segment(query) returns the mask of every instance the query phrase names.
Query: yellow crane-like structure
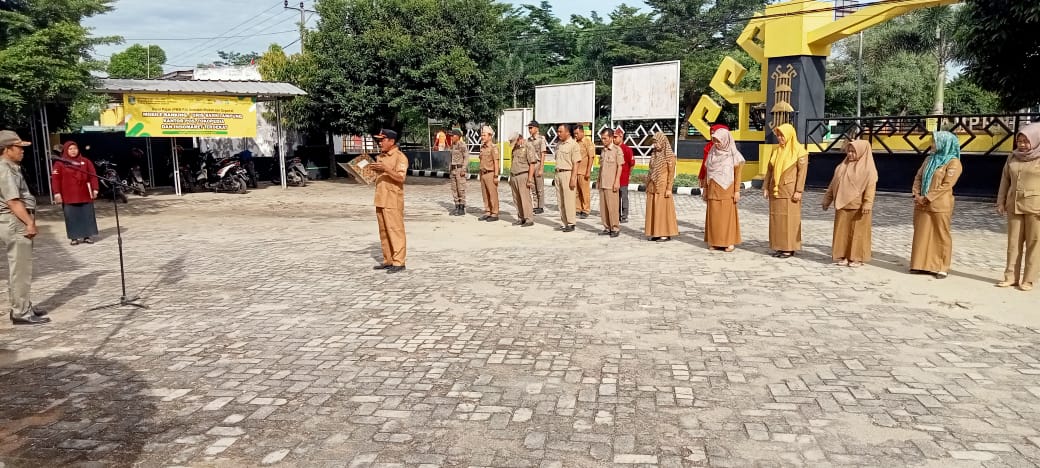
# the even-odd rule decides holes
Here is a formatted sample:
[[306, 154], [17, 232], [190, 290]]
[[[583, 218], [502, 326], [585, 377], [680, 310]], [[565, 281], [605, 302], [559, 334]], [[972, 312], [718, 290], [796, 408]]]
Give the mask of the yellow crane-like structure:
[[[771, 131], [757, 131], [750, 129], [751, 108], [757, 105], [767, 103], [766, 122], [767, 130], [788, 122], [792, 123], [803, 133], [806, 119], [823, 118], [825, 74], [825, 61], [834, 42], [914, 10], [956, 3], [962, 0], [875, 0], [859, 10], [836, 20], [832, 2], [793, 0], [766, 7], [765, 12], [751, 19], [736, 43], [761, 65], [761, 89], [741, 92], [735, 89], [749, 70], [731, 57], [724, 58], [709, 85], [728, 102], [738, 106], [739, 116], [733, 135], [736, 140], [775, 143]], [[688, 121], [703, 135], [710, 135], [710, 124], [718, 118], [723, 107], [707, 95], [702, 95]], [[759, 151], [760, 159], [767, 157], [773, 145], [762, 144]], [[759, 168], [760, 175], [765, 170], [764, 165]]]

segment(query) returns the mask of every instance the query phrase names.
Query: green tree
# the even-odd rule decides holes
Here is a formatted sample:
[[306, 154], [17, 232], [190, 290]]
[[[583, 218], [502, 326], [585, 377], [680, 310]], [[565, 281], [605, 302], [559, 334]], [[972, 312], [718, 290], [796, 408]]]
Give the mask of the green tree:
[[968, 73], [974, 81], [984, 88], [996, 91], [1007, 109], [1018, 109], [1040, 104], [1040, 88], [1037, 84], [1037, 78], [1040, 74], [1040, 37], [1037, 33], [1040, 28], [1040, 2], [1015, 0], [967, 0], [965, 6], [961, 9], [959, 23], [964, 26], [958, 33], [958, 55], [964, 61]]
[[945, 92], [946, 96], [946, 111], [951, 114], [979, 114], [998, 113], [1004, 111], [998, 94], [983, 88], [976, 83], [969, 76], [961, 75], [947, 84]]
[[[315, 68], [313, 64], [313, 58], [308, 54], [299, 54], [288, 56], [278, 44], [272, 44], [268, 50], [259, 58], [258, 69], [264, 81], [284, 82], [291, 83], [303, 89], [313, 86]], [[312, 118], [314, 105], [309, 96], [300, 96], [283, 103], [282, 108], [282, 123], [286, 128], [305, 132], [315, 132], [320, 131], [316, 125], [318, 119]], [[264, 116], [272, 120], [274, 116]]]
[[111, 9], [111, 0], [8, 0], [0, 3], [0, 126], [19, 128], [26, 124], [33, 107], [51, 102], [49, 116], [52, 128], [63, 128], [69, 119], [69, 103], [86, 94], [92, 82], [91, 72], [103, 70], [102, 65], [90, 57], [93, 46], [116, 42], [119, 38], [105, 37], [92, 37], [89, 30], [80, 25], [83, 19], [107, 12]]
[[166, 62], [167, 58], [165, 51], [157, 45], [144, 46], [140, 44], [134, 44], [125, 50], [112, 55], [108, 64], [107, 71], [110, 78], [135, 79], [157, 79], [163, 75], [163, 66]]
[[438, 2], [423, 0], [390, 0], [375, 2], [364, 0], [320, 0], [314, 5], [321, 18], [316, 30], [306, 36], [306, 49], [314, 54], [315, 82], [308, 90], [316, 101], [324, 103], [319, 113], [323, 126], [340, 132], [359, 133], [374, 130], [381, 126], [399, 130], [410, 124], [412, 128], [425, 127], [427, 118], [452, 121], [493, 121], [507, 100], [506, 82], [494, 73], [495, 62], [502, 57], [505, 29], [503, 18], [510, 7], [492, 0], [445, 0]]

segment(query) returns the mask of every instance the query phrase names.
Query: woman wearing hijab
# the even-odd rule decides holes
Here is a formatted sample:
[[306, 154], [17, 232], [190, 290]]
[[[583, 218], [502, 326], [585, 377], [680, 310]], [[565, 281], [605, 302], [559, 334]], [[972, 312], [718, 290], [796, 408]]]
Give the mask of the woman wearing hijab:
[[65, 161], [54, 163], [52, 173], [52, 184], [55, 202], [62, 203], [67, 235], [72, 246], [82, 243], [93, 244], [92, 237], [98, 235], [98, 231], [93, 202], [98, 193], [98, 180], [95, 167], [92, 162], [80, 153], [78, 145], [74, 142], [70, 141], [65, 143], [62, 149], [61, 158]]
[[1023, 128], [1016, 137], [1016, 148], [1005, 165], [998, 195], [997, 212], [1008, 217], [1008, 243], [1006, 268], [1003, 280], [995, 285], [999, 287], [1017, 286], [1025, 292], [1033, 289], [1040, 273], [1040, 123], [1033, 123]]
[[653, 148], [650, 163], [650, 172], [646, 187], [646, 199], [645, 234], [652, 241], [664, 242], [679, 234], [674, 201], [672, 197], [672, 190], [676, 165], [676, 157], [665, 134], [658, 131], [653, 138]]
[[823, 207], [825, 211], [833, 204], [836, 208], [832, 244], [832, 257], [836, 265], [858, 267], [871, 260], [872, 254], [872, 211], [878, 178], [878, 174], [872, 154], [870, 143], [863, 140], [854, 140], [846, 146], [846, 158], [836, 169], [832, 180], [824, 196]]
[[702, 162], [698, 177], [700, 183], [700, 187], [705, 188], [707, 185], [707, 167], [709, 160], [711, 151], [714, 146], [714, 137], [717, 130], [722, 129], [730, 130], [726, 125], [718, 124], [710, 126], [710, 133], [707, 144], [705, 145]]
[[745, 159], [737, 149], [731, 133], [726, 128], [719, 128], [713, 132], [711, 151], [706, 158], [706, 178], [702, 183], [702, 195], [707, 204], [705, 224], [705, 241], [710, 249], [732, 252], [741, 241], [737, 205], [740, 199], [740, 176]]
[[925, 159], [915, 178], [913, 189], [915, 205], [913, 222], [914, 230], [910, 269], [912, 273], [931, 273], [938, 279], [946, 279], [952, 260], [951, 218], [955, 203], [953, 189], [962, 172], [962, 166], [960, 160], [960, 143], [954, 134], [944, 131], [933, 133], [933, 144], [934, 154]]
[[769, 236], [770, 248], [776, 251], [773, 256], [779, 258], [790, 258], [797, 251], [801, 249], [801, 202], [807, 174], [808, 160], [808, 153], [798, 142], [796, 130], [791, 124], [783, 124], [773, 131], [779, 143], [770, 156], [764, 181], [764, 195], [769, 201]]

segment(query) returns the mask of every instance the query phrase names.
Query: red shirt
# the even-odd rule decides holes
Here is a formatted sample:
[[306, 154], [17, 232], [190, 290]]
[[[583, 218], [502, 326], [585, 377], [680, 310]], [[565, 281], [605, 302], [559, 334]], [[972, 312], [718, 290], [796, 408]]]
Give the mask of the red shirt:
[[624, 158], [624, 163], [621, 169], [620, 184], [623, 187], [629, 185], [631, 172], [636, 164], [633, 151], [628, 145], [623, 143], [619, 145], [622, 151]]
[[[97, 191], [99, 183], [93, 163], [85, 157], [81, 156], [74, 158], [67, 158], [72, 164], [67, 168], [65, 162], [54, 162], [52, 169], [52, 187], [54, 195], [61, 195], [63, 204], [89, 203], [93, 201], [90, 191]], [[73, 169], [85, 170], [89, 175]]]

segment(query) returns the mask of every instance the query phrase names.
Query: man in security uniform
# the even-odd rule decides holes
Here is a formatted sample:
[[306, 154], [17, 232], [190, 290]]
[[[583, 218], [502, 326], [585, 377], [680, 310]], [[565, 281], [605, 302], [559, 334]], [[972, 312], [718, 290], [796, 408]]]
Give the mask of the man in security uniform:
[[0, 220], [3, 224], [0, 228], [0, 236], [7, 253], [9, 273], [9, 312], [12, 323], [16, 325], [36, 325], [50, 322], [46, 312], [33, 306], [30, 300], [31, 282], [33, 274], [33, 239], [38, 233], [35, 221], [36, 200], [29, 190], [21, 170], [21, 163], [24, 156], [24, 148], [32, 144], [22, 140], [14, 131], [4, 130], [0, 132], [0, 195]]
[[462, 139], [462, 132], [456, 128], [451, 134], [451, 159], [449, 169], [449, 181], [455, 206], [449, 215], [456, 216], [461, 216], [465, 214], [466, 192], [466, 184], [468, 168], [468, 150], [467, 146]]
[[404, 225], [404, 185], [408, 168], [408, 159], [397, 145], [398, 134], [392, 130], [384, 129], [372, 137], [379, 143], [381, 151], [376, 162], [370, 166], [373, 171], [379, 173], [376, 182], [374, 203], [375, 207], [383, 256], [383, 263], [373, 269], [385, 270], [389, 273], [398, 273], [405, 270], [406, 240]]

